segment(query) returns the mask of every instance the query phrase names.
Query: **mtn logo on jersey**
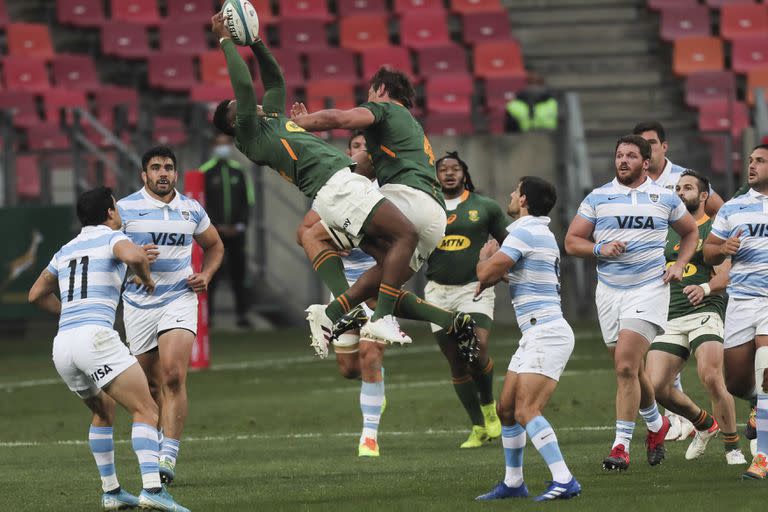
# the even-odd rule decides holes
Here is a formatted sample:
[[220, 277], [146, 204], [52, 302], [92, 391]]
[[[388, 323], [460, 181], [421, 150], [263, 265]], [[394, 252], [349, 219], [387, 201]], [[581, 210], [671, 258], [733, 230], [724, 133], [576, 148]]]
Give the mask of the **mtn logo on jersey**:
[[105, 364], [103, 367], [98, 369], [94, 372], [88, 376], [96, 383], [107, 375], [113, 371], [111, 367]]
[[184, 246], [186, 242], [185, 234], [169, 233], [150, 233], [152, 237], [153, 243], [155, 245], [178, 246]]
[[768, 224], [747, 224], [747, 229], [750, 236], [756, 237], [764, 237], [768, 236]]
[[471, 241], [468, 237], [460, 235], [448, 235], [443, 238], [439, 244], [438, 249], [445, 251], [459, 251], [467, 249], [471, 246]]
[[654, 221], [652, 216], [615, 216], [620, 229], [655, 229]]

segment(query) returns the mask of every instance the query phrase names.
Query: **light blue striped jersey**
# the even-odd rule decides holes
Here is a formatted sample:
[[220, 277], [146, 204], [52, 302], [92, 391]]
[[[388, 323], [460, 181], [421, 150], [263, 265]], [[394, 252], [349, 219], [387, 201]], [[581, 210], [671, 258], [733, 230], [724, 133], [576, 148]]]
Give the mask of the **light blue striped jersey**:
[[598, 279], [608, 286], [623, 289], [642, 286], [661, 280], [665, 269], [664, 251], [668, 227], [687, 214], [686, 207], [673, 191], [660, 187], [649, 178], [641, 185], [633, 189], [620, 184], [616, 179], [592, 191], [579, 206], [578, 214], [594, 225], [593, 239], [597, 242], [621, 241], [626, 243], [626, 252], [615, 258], [598, 257], [597, 266]]
[[[669, 159], [665, 159], [665, 166], [658, 179], [653, 182], [662, 187], [670, 190], [674, 192], [677, 184], [683, 172], [690, 169], [672, 163]], [[715, 193], [710, 183], [709, 190], [710, 194]]]
[[58, 279], [62, 307], [59, 322], [59, 331], [90, 325], [103, 326], [112, 329], [114, 324], [116, 309], [119, 301], [121, 286], [128, 266], [115, 257], [113, 252], [114, 246], [117, 242], [128, 239], [122, 232], [113, 230], [104, 225], [83, 227], [79, 235], [63, 246], [53, 257], [46, 269]]
[[140, 290], [138, 286], [132, 283], [127, 284], [123, 297], [126, 303], [138, 308], [153, 308], [160, 307], [186, 294], [195, 294], [187, 285], [186, 280], [193, 272], [191, 264], [191, 256], [193, 236], [201, 234], [211, 225], [208, 215], [197, 201], [186, 197], [176, 191], [174, 199], [167, 204], [152, 197], [143, 188], [117, 202], [118, 209], [123, 221], [123, 231], [136, 245], [154, 244], [158, 246], [159, 256], [150, 266], [151, 274], [157, 286], [153, 294], [149, 295]]
[[721, 239], [726, 239], [737, 234], [741, 230], [741, 243], [738, 253], [731, 258], [730, 282], [727, 291], [730, 297], [745, 298], [764, 297], [768, 296], [768, 197], [750, 188], [747, 193], [737, 196], [725, 203], [719, 211], [712, 225], [711, 233]]
[[356, 281], [363, 273], [375, 265], [376, 263], [374, 258], [358, 248], [355, 248], [350, 251], [350, 255], [342, 258], [346, 278], [350, 285]]
[[548, 226], [550, 222], [550, 217], [528, 215], [518, 219], [507, 228], [508, 234], [499, 250], [516, 262], [509, 272], [509, 285], [512, 302], [520, 329], [524, 331], [534, 325], [538, 325], [562, 318], [559, 276], [560, 251], [555, 238]]

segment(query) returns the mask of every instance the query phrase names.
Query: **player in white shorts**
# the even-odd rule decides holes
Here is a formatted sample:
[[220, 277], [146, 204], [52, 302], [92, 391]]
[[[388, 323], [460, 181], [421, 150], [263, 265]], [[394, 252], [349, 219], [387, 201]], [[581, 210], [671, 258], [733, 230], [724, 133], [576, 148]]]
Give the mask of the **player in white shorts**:
[[523, 452], [527, 434], [551, 471], [552, 479], [547, 489], [533, 500], [542, 501], [571, 498], [580, 495], [581, 487], [565, 463], [554, 430], [542, 413], [557, 386], [558, 381], [574, 348], [574, 333], [561, 314], [559, 275], [560, 250], [549, 226], [549, 213], [556, 203], [556, 191], [553, 185], [540, 178], [524, 176], [511, 196], [508, 213], [518, 219], [507, 228], [508, 234], [500, 248], [496, 240], [487, 241], [481, 251], [476, 269], [478, 280], [476, 295], [499, 282], [508, 274], [510, 292], [522, 338], [510, 362], [498, 404], [498, 413], [502, 423], [502, 437], [506, 466], [504, 479], [491, 491], [475, 498], [480, 501], [529, 496], [523, 478]]
[[[633, 130], [633, 134], [642, 136], [651, 145], [652, 153], [647, 175], [659, 186], [674, 191], [679, 179], [686, 168], [671, 162], [666, 156], [669, 146], [663, 125], [657, 121], [647, 121], [636, 124]], [[694, 426], [690, 421], [683, 417], [666, 410], [665, 415], [669, 417], [671, 425], [666, 437], [667, 440], [686, 440], [694, 432]], [[712, 219], [723, 204], [723, 200], [709, 185], [709, 196], [705, 202], [705, 213]], [[675, 377], [674, 387], [683, 394], [680, 374]]]
[[[659, 464], [665, 457], [664, 440], [670, 425], [669, 419], [659, 414], [651, 383], [644, 371], [644, 357], [653, 339], [664, 331], [666, 323], [670, 281], [679, 281], [696, 248], [698, 235], [696, 223], [678, 196], [671, 191], [655, 185], [646, 174], [651, 156], [651, 148], [647, 141], [638, 135], [627, 135], [618, 139], [615, 150], [616, 179], [596, 189], [585, 198], [571, 224], [565, 239], [565, 247], [568, 254], [579, 257], [597, 256], [598, 283], [596, 290], [596, 303], [603, 338], [614, 360], [617, 382], [616, 411], [616, 435], [610, 455], [603, 461], [603, 468], [609, 470], [626, 470], [629, 465], [629, 447], [634, 429], [634, 421], [639, 409], [648, 427], [646, 443], [649, 465]], [[681, 236], [678, 261], [665, 270], [664, 248], [669, 226]]]
[[726, 202], [718, 213], [704, 247], [704, 259], [710, 265], [720, 265], [726, 258], [731, 257], [730, 283], [727, 289], [729, 298], [726, 310], [724, 340], [726, 383], [729, 393], [748, 400], [757, 395], [756, 419], [757, 435], [756, 453], [752, 463], [742, 478], [764, 480], [768, 471], [766, 460], [768, 453], [768, 145], [764, 144], [756, 147], [749, 156], [748, 177], [749, 191]]
[[[152, 399], [144, 373], [113, 328], [121, 287], [128, 266], [142, 283], [145, 293], [152, 293], [156, 287], [149, 271], [149, 261], [143, 250], [135, 245], [120, 231], [121, 219], [110, 188], [100, 187], [82, 194], [77, 200], [77, 215], [83, 227], [80, 233], [57, 252], [29, 291], [29, 301], [50, 312], [59, 315], [59, 329], [53, 343], [53, 361], [57, 371], [70, 390], [77, 394], [93, 413], [89, 434], [89, 445], [101, 476], [103, 492], [101, 503], [103, 511], [138, 507], [185, 512], [162, 487], [158, 468], [159, 434], [157, 430], [158, 408]], [[115, 403], [119, 403], [133, 415], [132, 443], [140, 464], [143, 489], [138, 498], [121, 489], [115, 472], [113, 430]]]
[[[161, 409], [160, 425], [163, 432], [160, 460], [161, 475], [165, 484], [173, 481], [180, 440], [188, 410], [186, 386], [186, 379], [190, 357], [197, 330], [197, 294], [206, 290], [211, 278], [221, 264], [224, 248], [218, 233], [199, 203], [175, 191], [178, 176], [175, 154], [168, 148], [159, 146], [149, 149], [142, 157], [142, 189], [118, 201], [124, 232], [137, 245], [143, 246], [150, 258], [152, 275], [157, 285], [155, 293], [149, 296], [134, 282], [127, 282], [123, 296], [126, 336], [132, 354], [136, 356], [145, 372], [154, 396]], [[202, 270], [196, 274], [191, 267], [192, 241], [198, 242], [204, 252]]]

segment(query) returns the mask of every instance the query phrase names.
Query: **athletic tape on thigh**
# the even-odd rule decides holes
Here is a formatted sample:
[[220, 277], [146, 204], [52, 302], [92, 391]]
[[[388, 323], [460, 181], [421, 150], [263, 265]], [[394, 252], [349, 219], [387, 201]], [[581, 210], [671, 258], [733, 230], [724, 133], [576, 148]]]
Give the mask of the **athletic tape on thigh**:
[[762, 346], [757, 348], [755, 355], [755, 387], [758, 392], [762, 389], [762, 393], [768, 393], [768, 390], [762, 388], [764, 370], [768, 368], [768, 346]]

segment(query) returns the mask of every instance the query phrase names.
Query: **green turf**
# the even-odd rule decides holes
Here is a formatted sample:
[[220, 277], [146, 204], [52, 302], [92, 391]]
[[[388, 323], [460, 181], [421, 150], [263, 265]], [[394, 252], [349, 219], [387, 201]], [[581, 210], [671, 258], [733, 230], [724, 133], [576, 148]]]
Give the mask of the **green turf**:
[[[542, 507], [528, 500], [473, 503], [474, 496], [488, 491], [503, 475], [503, 455], [499, 440], [479, 450], [458, 450], [469, 429], [467, 418], [453, 392], [447, 367], [426, 330], [411, 330], [415, 343], [408, 349], [392, 348], [385, 362], [388, 407], [381, 424], [381, 458], [361, 460], [355, 455], [361, 422], [358, 405], [359, 383], [346, 381], [337, 374], [334, 362], [312, 359], [304, 331], [288, 330], [244, 335], [213, 334], [213, 370], [190, 376], [190, 414], [177, 468], [177, 484], [170, 490], [181, 503], [197, 511], [247, 511], [300, 510], [358, 511], [376, 510], [421, 511], [523, 509]], [[632, 447], [632, 466], [626, 474], [603, 473], [599, 466], [613, 439], [615, 385], [611, 366], [596, 331], [577, 329], [577, 347], [545, 415], [555, 428], [567, 463], [583, 485], [583, 495], [576, 500], [546, 505], [569, 510], [703, 510], [724, 507], [734, 511], [764, 510], [768, 487], [764, 482], [743, 482], [738, 479], [744, 468], [725, 466], [721, 441], [714, 440], [701, 460], [684, 461], [685, 442], [669, 443], [667, 461], [653, 469], [646, 464], [643, 442], [645, 428], [639, 423]], [[87, 445], [88, 412], [57, 378], [50, 360], [50, 341], [0, 342], [3, 371], [0, 377], [0, 496], [4, 511], [97, 510], [101, 484]], [[137, 463], [128, 443], [130, 418], [121, 411], [115, 430], [118, 475], [124, 488], [137, 493], [140, 487]], [[492, 335], [492, 354], [497, 363], [496, 393], [517, 337], [515, 330], [500, 329]], [[525, 479], [532, 493], [541, 493], [549, 473], [530, 442], [525, 452]], [[694, 373], [686, 369], [683, 384], [696, 400], [704, 398]], [[743, 422], [747, 407], [737, 400], [738, 419]]]

